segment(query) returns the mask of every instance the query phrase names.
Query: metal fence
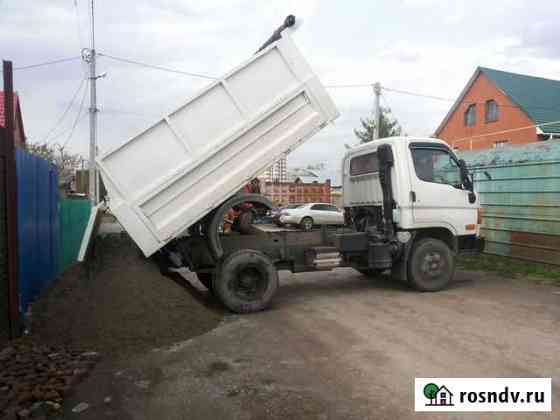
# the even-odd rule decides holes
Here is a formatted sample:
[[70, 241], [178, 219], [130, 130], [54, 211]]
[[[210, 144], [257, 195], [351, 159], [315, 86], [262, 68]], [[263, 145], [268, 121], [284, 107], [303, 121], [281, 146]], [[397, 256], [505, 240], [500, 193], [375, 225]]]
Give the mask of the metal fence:
[[560, 265], [560, 141], [548, 141], [522, 146], [512, 146], [496, 149], [459, 153], [474, 174], [476, 188], [480, 196], [481, 203], [484, 208], [484, 219], [482, 233], [487, 239], [486, 253], [495, 254], [551, 264]]
[[25, 312], [29, 303], [38, 296], [43, 289], [55, 279], [59, 271], [59, 228], [58, 205], [58, 174], [56, 168], [43, 159], [19, 149], [16, 152], [16, 157], [18, 192], [18, 224], [20, 309]]
[[60, 203], [60, 256], [59, 265], [60, 271], [64, 271], [76, 262], [82, 239], [88, 222], [91, 209], [91, 205], [89, 199], [62, 199]]

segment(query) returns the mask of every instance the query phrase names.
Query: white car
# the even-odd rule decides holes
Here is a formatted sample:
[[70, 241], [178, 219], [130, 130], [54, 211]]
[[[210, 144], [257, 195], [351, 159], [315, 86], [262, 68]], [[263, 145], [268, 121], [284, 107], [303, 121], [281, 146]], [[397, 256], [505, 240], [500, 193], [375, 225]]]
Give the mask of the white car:
[[314, 225], [344, 225], [344, 216], [343, 212], [333, 205], [326, 203], [307, 203], [291, 209], [285, 209], [280, 212], [279, 224], [283, 225], [290, 224], [299, 225], [303, 230], [308, 231], [312, 229]]

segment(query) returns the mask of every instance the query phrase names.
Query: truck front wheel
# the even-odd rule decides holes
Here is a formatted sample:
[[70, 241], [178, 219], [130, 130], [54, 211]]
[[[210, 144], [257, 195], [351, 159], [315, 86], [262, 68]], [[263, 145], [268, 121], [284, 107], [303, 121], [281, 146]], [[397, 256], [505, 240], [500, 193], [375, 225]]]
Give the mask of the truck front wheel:
[[225, 257], [218, 267], [217, 275], [213, 279], [213, 290], [215, 294], [229, 310], [238, 313], [247, 313], [259, 311], [267, 307], [270, 303], [278, 287], [278, 274], [275, 266], [267, 256], [261, 252], [254, 250], [244, 249], [235, 252]]
[[408, 262], [408, 275], [411, 282], [416, 289], [420, 291], [427, 291], [431, 292], [441, 290], [449, 284], [453, 277], [455, 269], [455, 260], [452, 252], [445, 242], [432, 238], [426, 238], [418, 241], [414, 246]]

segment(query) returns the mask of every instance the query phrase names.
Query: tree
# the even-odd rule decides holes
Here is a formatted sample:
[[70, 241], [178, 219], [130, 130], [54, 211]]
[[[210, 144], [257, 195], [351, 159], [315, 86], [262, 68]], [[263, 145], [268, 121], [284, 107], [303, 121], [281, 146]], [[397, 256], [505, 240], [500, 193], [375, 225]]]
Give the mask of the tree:
[[69, 182], [75, 173], [76, 170], [80, 168], [83, 161], [82, 155], [76, 154], [72, 154], [65, 151], [64, 148], [59, 145], [50, 145], [46, 143], [27, 143], [26, 147], [28, 152], [44, 159], [58, 168], [59, 176], [59, 182], [64, 183]]
[[[399, 123], [392, 115], [390, 108], [386, 107], [380, 107], [380, 123], [379, 138], [382, 138], [394, 136], [400, 136], [402, 133], [402, 129]], [[360, 139], [361, 143], [364, 143], [372, 141], [374, 132], [375, 124], [374, 118], [368, 118], [364, 119], [360, 119], [362, 129], [354, 129], [354, 134]]]

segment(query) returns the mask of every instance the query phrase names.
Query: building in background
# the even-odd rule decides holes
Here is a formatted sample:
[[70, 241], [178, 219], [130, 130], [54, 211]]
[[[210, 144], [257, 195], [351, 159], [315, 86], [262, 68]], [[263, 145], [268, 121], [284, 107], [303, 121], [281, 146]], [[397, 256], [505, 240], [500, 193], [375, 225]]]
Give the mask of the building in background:
[[340, 209], [344, 208], [343, 207], [343, 193], [342, 186], [331, 186], [331, 203]]
[[287, 181], [287, 160], [286, 156], [284, 156], [266, 170], [262, 177], [265, 182], [269, 182], [282, 183]]
[[283, 205], [298, 203], [320, 202], [327, 203], [331, 203], [331, 182], [328, 178], [323, 184], [316, 181], [310, 182], [304, 182], [298, 177], [294, 182], [264, 182], [265, 187], [263, 194], [276, 205], [282, 204]]
[[[21, 109], [18, 95], [14, 91], [12, 101], [13, 99], [13, 103], [14, 123], [13, 121], [15, 143], [16, 147], [25, 147], [26, 138], [24, 129]], [[4, 92], [0, 90], [0, 127], [6, 127], [5, 115], [4, 102]]]
[[[560, 85], [560, 81], [506, 72], [482, 67], [478, 67], [435, 133], [435, 137], [446, 141], [454, 148], [460, 150], [468, 150], [497, 148], [509, 144], [526, 144], [560, 137]], [[545, 124], [538, 127], [534, 125]]]

